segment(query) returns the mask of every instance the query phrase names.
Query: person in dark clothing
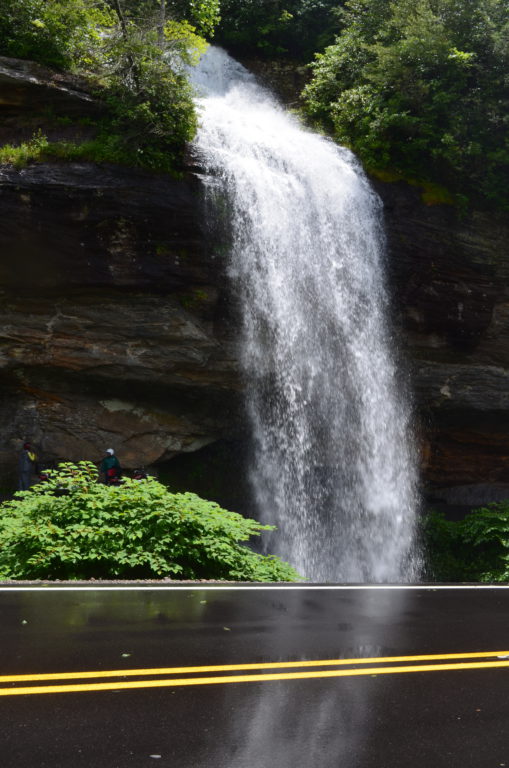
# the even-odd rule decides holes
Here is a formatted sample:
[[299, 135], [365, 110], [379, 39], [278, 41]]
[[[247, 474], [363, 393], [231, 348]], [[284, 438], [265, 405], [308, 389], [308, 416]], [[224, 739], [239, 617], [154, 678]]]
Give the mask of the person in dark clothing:
[[104, 476], [106, 485], [116, 484], [120, 480], [121, 474], [121, 467], [119, 462], [114, 453], [114, 449], [110, 448], [106, 450], [106, 454], [101, 463], [100, 467], [100, 471]]
[[19, 491], [28, 490], [30, 487], [32, 476], [36, 468], [37, 457], [30, 443], [29, 442], [25, 442], [19, 456], [18, 466], [19, 486]]

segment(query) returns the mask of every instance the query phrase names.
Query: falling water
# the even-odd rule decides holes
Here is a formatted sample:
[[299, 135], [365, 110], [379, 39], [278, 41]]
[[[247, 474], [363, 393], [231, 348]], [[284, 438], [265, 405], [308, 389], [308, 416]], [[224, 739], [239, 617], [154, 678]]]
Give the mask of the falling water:
[[295, 565], [302, 574], [314, 581], [374, 582], [412, 580], [417, 576], [412, 544], [415, 512], [415, 473], [413, 451], [409, 435], [409, 406], [396, 374], [387, 319], [388, 300], [384, 280], [384, 246], [380, 202], [350, 151], [306, 130], [257, 84], [253, 76], [220, 49], [210, 49], [193, 77], [202, 95], [199, 99], [201, 126], [195, 143], [210, 196], [226, 201], [231, 239], [229, 274], [243, 309], [240, 354], [246, 381], [246, 397], [254, 447], [250, 478], [260, 518], [278, 526], [267, 547]]

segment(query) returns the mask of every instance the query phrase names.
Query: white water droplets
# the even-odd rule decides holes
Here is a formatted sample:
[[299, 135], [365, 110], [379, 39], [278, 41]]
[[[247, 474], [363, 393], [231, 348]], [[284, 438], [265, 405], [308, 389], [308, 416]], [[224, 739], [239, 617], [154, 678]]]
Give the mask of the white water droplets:
[[202, 123], [194, 146], [206, 171], [211, 196], [227, 210], [231, 234], [229, 272], [242, 306], [242, 336], [239, 346], [246, 379], [247, 407], [252, 428], [254, 452], [251, 480], [261, 519], [279, 526], [268, 545], [312, 581], [409, 581], [417, 574], [411, 557], [415, 514], [415, 472], [409, 430], [409, 411], [404, 393], [399, 393], [387, 322], [387, 301], [383, 273], [383, 238], [380, 203], [351, 153], [304, 129], [254, 82], [254, 78], [219, 49], [209, 50], [195, 79], [204, 95], [198, 100]]

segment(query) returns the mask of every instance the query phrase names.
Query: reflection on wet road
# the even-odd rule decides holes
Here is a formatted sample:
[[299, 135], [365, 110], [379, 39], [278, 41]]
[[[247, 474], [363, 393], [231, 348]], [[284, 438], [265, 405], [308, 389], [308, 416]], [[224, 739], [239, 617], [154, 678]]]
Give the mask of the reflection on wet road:
[[0, 591], [2, 662], [0, 668], [1, 766], [35, 768], [120, 768], [158, 764], [181, 768], [401, 768], [509, 766], [509, 741], [505, 703], [509, 659], [507, 621], [509, 589], [389, 589], [332, 589], [308, 587], [239, 588], [59, 589], [44, 587], [29, 591], [10, 588]]

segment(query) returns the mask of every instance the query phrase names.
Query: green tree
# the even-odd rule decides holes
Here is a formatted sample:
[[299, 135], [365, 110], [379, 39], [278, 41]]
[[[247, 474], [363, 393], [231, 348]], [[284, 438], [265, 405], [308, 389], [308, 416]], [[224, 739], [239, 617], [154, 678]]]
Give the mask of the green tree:
[[17, 493], [13, 499], [0, 504], [0, 577], [12, 579], [160, 578], [193, 579], [224, 579], [246, 581], [296, 581], [299, 577], [292, 567], [275, 557], [258, 555], [242, 543], [272, 528], [223, 509], [190, 493], [172, 495], [165, 486], [152, 479], [137, 481], [128, 479], [118, 488], [97, 483], [97, 469], [93, 464], [81, 462], [76, 465], [68, 463], [49, 473], [49, 481], [34, 486], [31, 490]]
[[189, 22], [167, 18], [165, 5], [161, 3], [159, 10], [152, 6], [153, 15], [138, 16], [139, 6], [133, 12], [124, 7], [120, 0], [115, 0], [117, 24], [112, 27], [103, 46], [101, 76], [107, 90], [99, 96], [109, 105], [113, 118], [112, 125], [117, 140], [119, 155], [130, 153], [131, 163], [162, 170], [177, 166], [186, 143], [194, 137], [197, 123], [192, 91], [185, 68], [195, 63], [207, 45]]
[[101, 39], [100, 31], [112, 23], [113, 17], [108, 7], [104, 2], [87, 0], [2, 0], [0, 7], [0, 55], [34, 60], [61, 69], [77, 67], [84, 61], [91, 63], [91, 53], [100, 45]]
[[179, 21], [185, 20], [194, 26], [198, 33], [206, 37], [212, 36], [220, 18], [220, 0], [106, 0], [114, 10], [134, 20], [139, 24], [147, 23], [147, 19], [153, 21], [161, 28], [168, 20]]
[[337, 140], [353, 148], [370, 169], [390, 169], [408, 177], [443, 183], [458, 193], [484, 197], [504, 207], [509, 206], [509, 197], [505, 180], [509, 171], [509, 93], [508, 4], [507, 0], [358, 0], [348, 0], [343, 13], [343, 30], [333, 45], [317, 58], [313, 68], [314, 76], [304, 93], [308, 115], [332, 132]]
[[337, 14], [338, 0], [221, 0], [221, 22], [218, 28], [218, 40], [234, 52], [255, 54], [269, 57], [286, 56], [302, 61], [309, 61], [315, 52], [321, 50], [333, 40], [334, 33], [340, 28]]

